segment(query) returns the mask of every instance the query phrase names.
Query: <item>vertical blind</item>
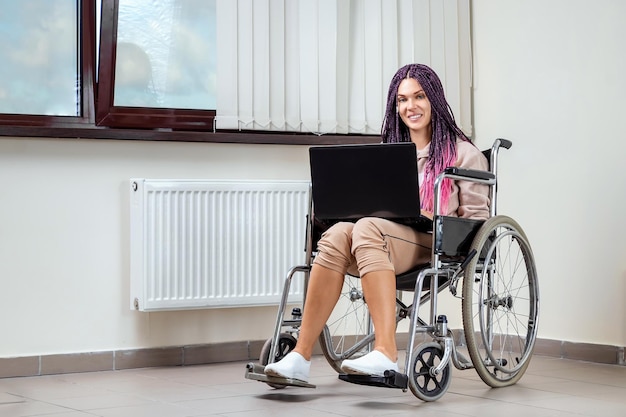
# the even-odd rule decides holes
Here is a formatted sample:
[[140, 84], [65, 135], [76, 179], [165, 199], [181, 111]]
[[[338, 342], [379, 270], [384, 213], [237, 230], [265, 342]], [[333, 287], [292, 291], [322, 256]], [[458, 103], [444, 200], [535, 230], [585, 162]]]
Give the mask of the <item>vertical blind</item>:
[[471, 136], [471, 53], [469, 0], [217, 0], [217, 81], [216, 129], [229, 129], [302, 132], [342, 134], [347, 133], [380, 134], [389, 82], [398, 68], [409, 63], [421, 63], [431, 66], [442, 80], [448, 101], [461, 128]]

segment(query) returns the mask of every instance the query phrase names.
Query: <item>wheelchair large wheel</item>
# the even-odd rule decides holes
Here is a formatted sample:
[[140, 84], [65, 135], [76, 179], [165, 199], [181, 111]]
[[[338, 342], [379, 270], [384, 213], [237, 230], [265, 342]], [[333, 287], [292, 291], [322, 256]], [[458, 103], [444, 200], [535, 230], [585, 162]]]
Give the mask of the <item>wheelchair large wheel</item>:
[[319, 338], [319, 343], [323, 354], [330, 365], [335, 371], [342, 373], [340, 366], [344, 359], [350, 358], [354, 359], [368, 353], [372, 349], [373, 335], [373, 328], [366, 302], [364, 298], [360, 278], [346, 275], [339, 299]]
[[467, 346], [472, 362], [481, 379], [488, 385], [495, 388], [514, 384], [520, 379], [528, 367], [536, 341], [539, 303], [539, 294], [536, 269], [532, 252], [528, 240], [520, 226], [512, 219], [506, 216], [495, 216], [485, 222], [475, 237], [471, 249], [476, 250], [476, 254], [464, 270], [462, 312], [464, 329]]
[[430, 370], [439, 365], [444, 355], [444, 349], [438, 342], [425, 343], [417, 347], [415, 352], [411, 361], [411, 369], [407, 372], [409, 380], [409, 387], [412, 393], [418, 398], [424, 401], [434, 401], [442, 397], [448, 389], [451, 379], [451, 367], [449, 362], [439, 375], [432, 375]]

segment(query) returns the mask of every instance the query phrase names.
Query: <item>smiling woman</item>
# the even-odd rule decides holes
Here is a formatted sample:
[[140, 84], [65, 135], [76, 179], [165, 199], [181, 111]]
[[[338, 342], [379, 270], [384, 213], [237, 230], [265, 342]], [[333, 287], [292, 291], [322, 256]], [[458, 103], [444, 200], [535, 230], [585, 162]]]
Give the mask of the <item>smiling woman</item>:
[[397, 91], [397, 105], [398, 113], [402, 121], [407, 127], [410, 133], [411, 139], [417, 146], [420, 150], [425, 148], [430, 141], [432, 133], [430, 126], [431, 112], [431, 105], [420, 83], [414, 78], [408, 77], [401, 81]]

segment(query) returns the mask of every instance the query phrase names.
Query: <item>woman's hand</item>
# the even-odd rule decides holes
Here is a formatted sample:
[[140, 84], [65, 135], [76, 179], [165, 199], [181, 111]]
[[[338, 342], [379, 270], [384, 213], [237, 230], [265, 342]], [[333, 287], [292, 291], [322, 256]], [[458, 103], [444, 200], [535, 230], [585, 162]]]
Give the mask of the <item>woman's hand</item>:
[[432, 220], [433, 218], [433, 213], [425, 210], [423, 209], [421, 209], [421, 215], [422, 215]]

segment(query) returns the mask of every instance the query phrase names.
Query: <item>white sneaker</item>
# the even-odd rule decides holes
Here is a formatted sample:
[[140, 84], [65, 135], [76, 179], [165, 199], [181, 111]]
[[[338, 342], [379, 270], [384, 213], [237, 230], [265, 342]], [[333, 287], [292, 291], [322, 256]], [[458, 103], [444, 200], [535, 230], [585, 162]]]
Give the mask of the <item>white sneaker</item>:
[[310, 367], [310, 361], [306, 360], [303, 356], [296, 352], [289, 352], [284, 358], [277, 362], [266, 365], [263, 372], [267, 375], [286, 378], [294, 379], [305, 382], [308, 382]]
[[392, 370], [398, 372], [399, 370], [397, 362], [393, 362], [385, 355], [379, 351], [375, 350], [359, 358], [353, 360], [347, 359], [342, 362], [341, 368], [345, 373], [352, 374], [363, 375], [384, 376], [384, 372], [387, 370]]

